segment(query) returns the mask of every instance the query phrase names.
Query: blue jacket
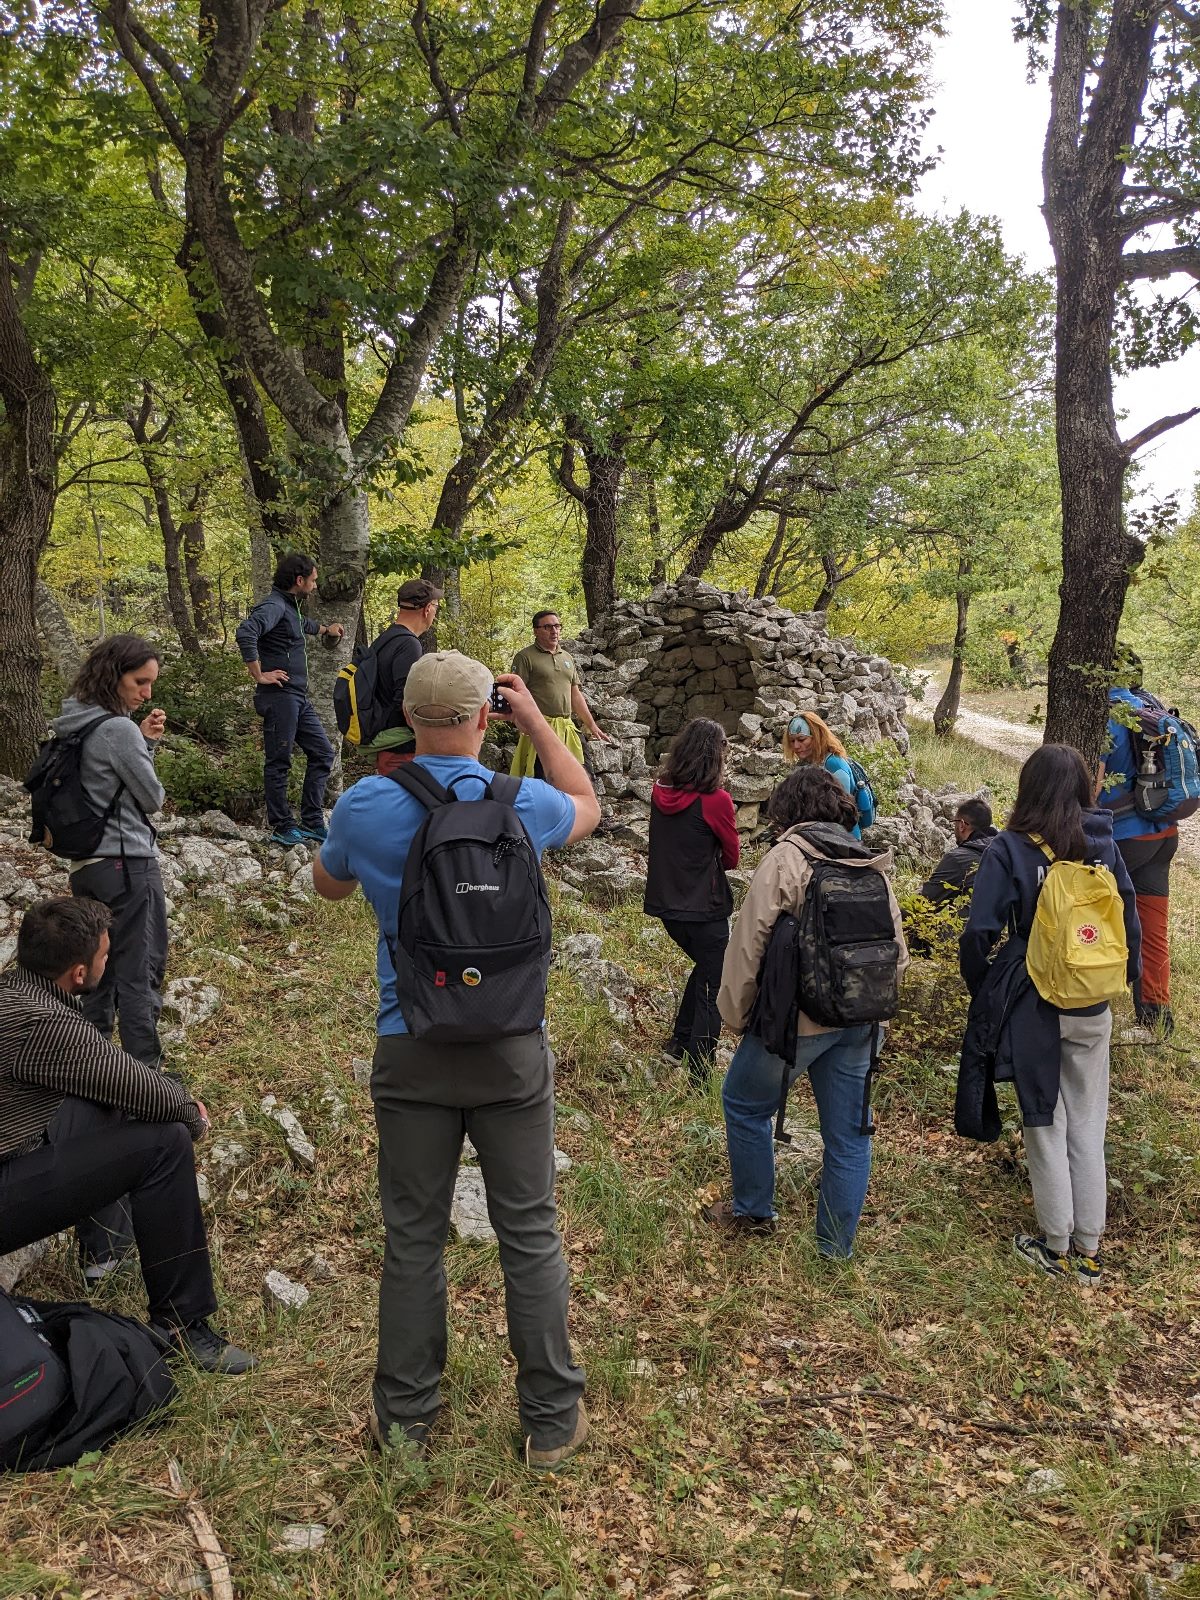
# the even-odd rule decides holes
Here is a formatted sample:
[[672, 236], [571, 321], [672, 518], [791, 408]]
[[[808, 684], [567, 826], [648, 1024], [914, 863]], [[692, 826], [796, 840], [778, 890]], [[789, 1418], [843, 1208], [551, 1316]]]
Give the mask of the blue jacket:
[[[1041, 998], [1029, 979], [1023, 958], [1048, 861], [1026, 835], [1003, 830], [985, 853], [977, 871], [968, 920], [960, 939], [960, 968], [972, 998], [960, 1062], [955, 1127], [963, 1135], [983, 1139], [998, 1138], [1000, 1129], [993, 1084], [999, 1081], [1014, 1081], [1025, 1126], [1050, 1126], [1059, 1095], [1059, 1011]], [[1084, 813], [1083, 823], [1089, 860], [1112, 870], [1121, 896], [1128, 953], [1127, 981], [1134, 983], [1141, 972], [1141, 932], [1131, 880], [1112, 838], [1112, 817], [1107, 811], [1097, 809]], [[1009, 937], [993, 959], [990, 952], [1007, 930]]]
[[264, 672], [283, 668], [288, 674], [287, 682], [278, 686], [302, 695], [307, 693], [308, 675], [305, 636], [319, 634], [321, 624], [303, 616], [297, 595], [273, 587], [268, 595], [254, 607], [236, 630], [235, 636], [243, 661], [249, 663], [258, 659]]
[[[1113, 835], [1116, 840], [1156, 837], [1175, 831], [1177, 826], [1174, 822], [1153, 823], [1131, 806], [1137, 767], [1137, 759], [1131, 730], [1122, 723], [1110, 718], [1107, 728], [1111, 748], [1104, 758], [1104, 780], [1099, 799], [1099, 804], [1107, 810], [1114, 810]], [[1108, 697], [1110, 705], [1121, 702], [1134, 707], [1144, 707], [1147, 703], [1136, 690], [1114, 687], [1109, 690]]]

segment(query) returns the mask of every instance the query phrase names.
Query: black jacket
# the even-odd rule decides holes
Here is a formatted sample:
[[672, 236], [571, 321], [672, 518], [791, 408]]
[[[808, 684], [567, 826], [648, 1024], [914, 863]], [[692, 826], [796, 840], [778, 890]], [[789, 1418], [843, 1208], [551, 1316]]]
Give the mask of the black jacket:
[[922, 896], [936, 907], [970, 893], [980, 861], [993, 840], [997, 837], [997, 831], [993, 826], [984, 831], [976, 833], [944, 854], [921, 890]]
[[243, 661], [249, 663], [257, 659], [264, 671], [283, 669], [288, 673], [288, 680], [277, 687], [302, 695], [307, 693], [308, 675], [305, 636], [319, 634], [320, 624], [303, 616], [297, 595], [273, 587], [268, 595], [256, 605], [236, 629], [235, 636]]
[[387, 718], [380, 730], [408, 726], [403, 713], [403, 696], [409, 672], [424, 653], [420, 638], [404, 625], [393, 623], [377, 639], [373, 647], [378, 663], [378, 676], [377, 681], [379, 702], [389, 707]]
[[737, 866], [740, 850], [732, 800], [725, 789], [703, 794], [655, 784], [652, 793], [648, 857], [644, 910], [649, 915], [668, 920], [689, 921], [715, 921], [729, 917], [732, 910], [732, 894], [723, 869]]
[[[1000, 1126], [993, 1084], [1013, 1080], [1025, 1126], [1050, 1126], [1058, 1099], [1060, 1058], [1059, 1011], [1041, 998], [1028, 976], [1024, 955], [1041, 886], [1048, 866], [1046, 855], [1024, 835], [1004, 830], [986, 850], [976, 876], [967, 924], [960, 938], [960, 968], [972, 998], [960, 1061], [955, 1120], [958, 1133], [985, 1141], [998, 1137]], [[1111, 815], [1097, 809], [1084, 814], [1084, 832], [1089, 848], [1087, 859], [1112, 870], [1121, 895], [1129, 956], [1128, 979], [1132, 984], [1140, 974], [1141, 933], [1131, 881], [1113, 841]], [[990, 952], [1006, 931], [1009, 937], [993, 959]]]

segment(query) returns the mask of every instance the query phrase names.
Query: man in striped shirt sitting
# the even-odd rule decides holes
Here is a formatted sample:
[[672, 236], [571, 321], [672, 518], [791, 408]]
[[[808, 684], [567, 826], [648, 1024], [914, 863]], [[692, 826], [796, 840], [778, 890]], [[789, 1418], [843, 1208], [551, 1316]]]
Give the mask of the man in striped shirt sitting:
[[207, 1112], [175, 1080], [111, 1044], [82, 1014], [78, 996], [97, 986], [108, 957], [110, 913], [104, 904], [85, 898], [57, 898], [30, 907], [19, 930], [15, 965], [0, 976], [0, 1255], [54, 1234], [128, 1194], [151, 1320], [177, 1350], [205, 1370], [237, 1375], [256, 1365], [253, 1357], [228, 1342], [208, 1321], [216, 1306], [207, 1240], [196, 1183], [192, 1146], [208, 1129]]

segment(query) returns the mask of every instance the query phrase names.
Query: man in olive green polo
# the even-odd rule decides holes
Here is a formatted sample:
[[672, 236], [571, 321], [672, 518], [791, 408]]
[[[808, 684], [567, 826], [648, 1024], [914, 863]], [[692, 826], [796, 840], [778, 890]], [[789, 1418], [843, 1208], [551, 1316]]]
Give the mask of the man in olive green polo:
[[[611, 738], [598, 727], [579, 684], [577, 668], [571, 656], [561, 649], [562, 624], [557, 612], [544, 609], [533, 616], [533, 643], [516, 654], [511, 669], [527, 686], [534, 701], [557, 735], [578, 760], [587, 764], [577, 723], [582, 724], [587, 737], [611, 744]], [[511, 775], [542, 777], [540, 763], [528, 737], [521, 735], [510, 768]]]

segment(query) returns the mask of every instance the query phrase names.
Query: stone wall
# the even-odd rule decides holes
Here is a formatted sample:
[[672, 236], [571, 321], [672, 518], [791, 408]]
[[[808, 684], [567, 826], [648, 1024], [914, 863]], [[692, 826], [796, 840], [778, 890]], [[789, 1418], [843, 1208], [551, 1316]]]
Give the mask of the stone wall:
[[565, 646], [579, 663], [590, 705], [616, 744], [589, 746], [608, 825], [631, 842], [645, 842], [654, 766], [675, 733], [692, 717], [703, 716], [719, 721], [730, 737], [729, 785], [742, 831], [754, 832], [760, 824], [760, 808], [786, 770], [780, 749], [786, 719], [803, 707], [818, 711], [838, 733], [868, 746], [889, 738], [903, 754], [908, 748], [904, 692], [887, 658], [862, 653], [852, 640], [828, 637], [823, 615], [792, 613], [769, 598], [755, 599], [746, 590], [731, 593], [686, 577], [677, 584], [657, 586], [645, 601], [618, 600], [611, 611]]

